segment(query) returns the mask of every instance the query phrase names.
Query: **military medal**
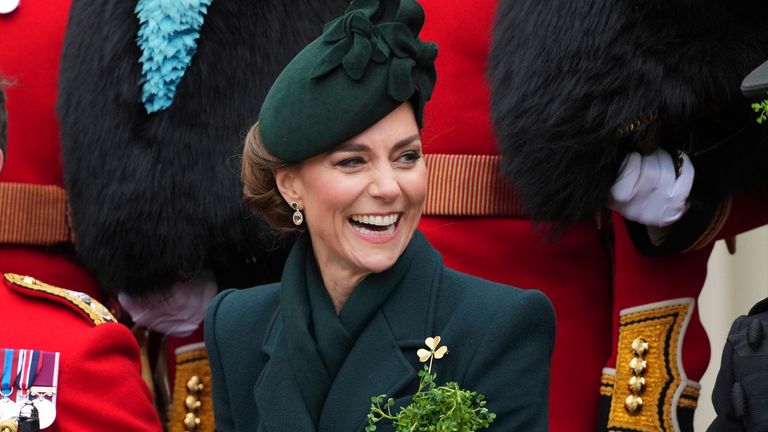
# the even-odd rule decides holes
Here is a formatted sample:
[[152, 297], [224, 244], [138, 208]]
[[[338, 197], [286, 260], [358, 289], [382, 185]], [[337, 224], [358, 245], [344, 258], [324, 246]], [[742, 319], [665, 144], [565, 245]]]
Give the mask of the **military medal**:
[[58, 374], [58, 364], [59, 354], [34, 350], [19, 350], [19, 372], [16, 379], [17, 383], [17, 391], [16, 402], [20, 408], [23, 403], [29, 410], [34, 411], [34, 430], [44, 429], [51, 425], [55, 419], [56, 413], [55, 406], [52, 400], [55, 396]]
[[40, 429], [45, 429], [52, 425], [55, 419], [56, 415], [56, 409], [55, 405], [52, 401], [48, 399], [42, 394], [38, 394], [37, 397], [32, 400], [32, 402], [37, 409], [39, 414]]
[[0, 422], [21, 419], [20, 415], [22, 407], [26, 407], [26, 412], [34, 414], [35, 420], [24, 424], [36, 430], [39, 421], [39, 429], [45, 429], [52, 425], [56, 417], [56, 399], [58, 380], [60, 353], [56, 352], [50, 352], [22, 349], [0, 349], [0, 398]]
[[19, 351], [18, 372], [16, 378], [16, 388], [17, 390], [16, 403], [24, 403], [28, 398], [30, 385], [34, 382], [36, 377], [40, 370], [41, 364], [40, 360], [41, 352], [35, 350], [21, 349]]
[[12, 12], [19, 6], [20, 0], [0, 0], [0, 14], [7, 14]]
[[3, 392], [2, 398], [0, 401], [0, 420], [6, 420], [14, 418], [18, 416], [19, 406], [4, 393]]
[[19, 406], [12, 400], [11, 396], [14, 390], [13, 385], [16, 378], [16, 373], [18, 369], [15, 364], [17, 357], [15, 350], [11, 349], [3, 349], [0, 358], [2, 362], [2, 376], [0, 379], [0, 420], [8, 420], [17, 417], [19, 412]]
[[59, 352], [41, 352], [41, 367], [36, 379], [30, 389], [31, 398], [32, 402], [39, 412], [40, 429], [45, 429], [53, 423], [56, 417], [56, 405], [55, 405], [58, 382]]

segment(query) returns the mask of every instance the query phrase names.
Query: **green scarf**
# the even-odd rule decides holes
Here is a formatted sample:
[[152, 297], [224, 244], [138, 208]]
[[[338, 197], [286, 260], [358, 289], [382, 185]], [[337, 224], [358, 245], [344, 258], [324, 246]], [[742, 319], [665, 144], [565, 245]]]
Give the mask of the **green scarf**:
[[290, 354], [292, 367], [306, 405], [314, 423], [318, 423], [326, 397], [335, 377], [358, 337], [364, 330], [370, 320], [400, 283], [420, 250], [428, 244], [421, 233], [416, 231], [408, 246], [395, 264], [384, 272], [368, 275], [351, 293], [338, 317], [323, 282], [314, 255], [310, 236], [306, 234], [299, 238], [289, 256], [284, 269], [281, 282], [280, 305], [284, 333]]

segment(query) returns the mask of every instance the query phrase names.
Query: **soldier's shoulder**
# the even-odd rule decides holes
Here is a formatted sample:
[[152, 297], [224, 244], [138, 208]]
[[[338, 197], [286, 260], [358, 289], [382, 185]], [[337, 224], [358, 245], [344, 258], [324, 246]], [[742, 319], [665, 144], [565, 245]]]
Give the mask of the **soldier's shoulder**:
[[54, 286], [29, 276], [7, 273], [2, 276], [2, 282], [7, 288], [23, 297], [36, 300], [47, 301], [53, 306], [68, 310], [95, 326], [106, 323], [116, 322], [115, 318], [105, 306], [89, 295], [84, 293]]
[[765, 298], [757, 303], [750, 309], [749, 314], [750, 316], [760, 314], [766, 312], [768, 312], [768, 297]]

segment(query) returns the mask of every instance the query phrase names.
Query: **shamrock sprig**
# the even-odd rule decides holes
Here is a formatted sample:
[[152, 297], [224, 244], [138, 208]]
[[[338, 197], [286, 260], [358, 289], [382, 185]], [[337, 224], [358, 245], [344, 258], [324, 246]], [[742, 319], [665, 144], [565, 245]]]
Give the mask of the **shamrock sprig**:
[[751, 105], [754, 111], [759, 115], [757, 119], [757, 124], [761, 124], [767, 120], [768, 120], [768, 99], [758, 103], [754, 103]]
[[418, 374], [420, 378], [418, 389], [414, 395], [411, 403], [393, 415], [394, 399], [384, 394], [371, 398], [371, 409], [367, 417], [368, 425], [365, 429], [366, 432], [376, 431], [378, 422], [384, 420], [391, 421], [397, 432], [447, 432], [451, 431], [472, 432], [488, 427], [495, 420], [495, 415], [488, 410], [483, 395], [460, 388], [456, 382], [449, 382], [439, 387], [435, 382], [437, 374], [431, 373], [433, 359], [441, 359], [448, 351], [446, 346], [439, 346], [441, 340], [439, 336], [426, 338], [425, 343], [429, 349], [418, 349], [417, 354], [421, 363], [430, 362]]

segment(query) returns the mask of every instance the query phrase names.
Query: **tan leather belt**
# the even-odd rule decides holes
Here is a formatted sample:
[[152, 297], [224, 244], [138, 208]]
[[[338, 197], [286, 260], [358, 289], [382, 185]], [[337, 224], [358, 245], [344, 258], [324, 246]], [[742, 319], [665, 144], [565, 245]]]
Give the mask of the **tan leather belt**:
[[519, 197], [513, 188], [506, 183], [500, 173], [500, 155], [426, 154], [424, 158], [429, 172], [428, 191], [425, 206], [424, 215], [437, 216], [473, 216], [524, 217]]
[[69, 221], [66, 192], [63, 188], [53, 185], [39, 185], [16, 183], [0, 183], [0, 244], [49, 245], [67, 242], [74, 242], [74, 237]]

